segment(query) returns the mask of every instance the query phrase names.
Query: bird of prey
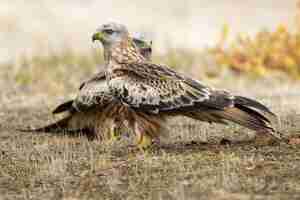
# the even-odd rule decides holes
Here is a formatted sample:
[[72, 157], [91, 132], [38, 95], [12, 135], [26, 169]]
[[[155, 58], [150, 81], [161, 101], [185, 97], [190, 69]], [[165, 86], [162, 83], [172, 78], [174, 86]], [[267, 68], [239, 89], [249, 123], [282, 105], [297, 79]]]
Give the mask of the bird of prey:
[[[122, 131], [126, 131], [125, 126], [119, 119], [120, 114], [118, 113], [122, 112], [124, 106], [114, 99], [108, 88], [104, 71], [102, 70], [88, 80], [82, 83], [79, 88], [79, 92], [75, 98], [66, 102], [65, 102], [58, 106], [53, 110], [53, 114], [64, 113], [65, 115], [62, 119], [56, 122], [40, 128], [23, 130], [23, 131], [44, 132], [59, 132], [63, 131], [74, 134], [83, 133], [90, 137], [102, 139], [105, 138], [113, 138], [121, 134]], [[145, 57], [145, 59], [150, 60], [152, 52], [152, 41], [148, 41], [140, 35], [133, 37], [133, 41], [138, 49], [139, 53]]]
[[127, 121], [130, 127], [136, 135], [137, 141], [137, 145], [142, 148], [148, 147], [152, 142], [156, 138], [163, 134], [165, 120], [170, 117], [180, 115], [185, 116], [202, 121], [220, 123], [226, 124], [227, 121], [234, 122], [257, 132], [257, 134], [269, 134], [278, 139], [282, 137], [280, 133], [276, 132], [272, 127], [271, 121], [275, 115], [265, 106], [255, 100], [246, 97], [233, 95], [226, 91], [212, 88], [205, 85], [199, 81], [188, 77], [180, 73], [165, 65], [155, 64], [150, 62], [141, 54], [131, 38], [127, 29], [124, 25], [116, 23], [109, 23], [101, 26], [97, 30], [92, 37], [93, 42], [97, 40], [101, 42], [104, 49], [106, 68], [105, 70], [108, 86], [111, 93], [118, 102], [124, 106], [124, 110], [120, 116], [120, 120]]

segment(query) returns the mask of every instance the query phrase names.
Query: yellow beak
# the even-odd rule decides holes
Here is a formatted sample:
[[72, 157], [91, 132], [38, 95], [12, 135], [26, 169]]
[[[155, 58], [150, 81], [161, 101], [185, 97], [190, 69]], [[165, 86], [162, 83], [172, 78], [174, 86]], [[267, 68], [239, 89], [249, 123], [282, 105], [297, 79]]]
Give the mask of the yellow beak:
[[92, 39], [93, 42], [97, 40], [101, 41], [102, 37], [103, 39], [103, 34], [100, 32], [95, 32], [97, 33], [93, 34]]

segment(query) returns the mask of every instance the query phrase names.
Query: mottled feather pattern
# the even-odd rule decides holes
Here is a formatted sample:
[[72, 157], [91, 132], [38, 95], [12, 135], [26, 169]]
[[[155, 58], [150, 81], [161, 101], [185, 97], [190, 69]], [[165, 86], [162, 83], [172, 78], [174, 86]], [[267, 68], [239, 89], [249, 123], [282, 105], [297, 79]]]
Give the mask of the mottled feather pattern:
[[118, 76], [112, 75], [109, 85], [115, 96], [123, 102], [130, 105], [135, 108], [150, 112], [169, 111], [198, 109], [200, 110], [206, 107], [222, 109], [225, 107], [229, 107], [234, 105], [234, 97], [225, 91], [217, 91], [209, 87], [205, 86], [199, 82], [180, 74], [165, 66], [154, 64], [137, 62], [139, 63], [120, 63], [118, 68], [116, 64], [112, 74], [118, 74]]
[[139, 51], [136, 45], [135, 45], [130, 37], [127, 38], [117, 46], [116, 46], [108, 51], [110, 52], [105, 53], [107, 54], [107, 61], [113, 61], [113, 60], [120, 63], [121, 62], [129, 62], [133, 60], [138, 61], [143, 61], [147, 60]]
[[199, 120], [226, 124], [226, 121], [231, 121], [251, 129], [270, 133], [274, 136], [280, 138], [271, 127], [271, 121], [263, 112], [271, 113], [268, 108], [252, 99], [232, 95], [228, 92], [221, 90], [217, 90], [204, 85], [199, 81], [195, 80], [177, 72], [167, 66], [150, 63], [137, 55], [137, 51], [133, 51], [127, 36], [123, 36], [123, 42], [119, 43], [112, 39], [110, 42], [115, 46], [110, 49], [104, 48], [110, 55], [107, 67], [107, 74], [109, 89], [117, 100], [127, 106], [145, 114], [157, 116], [166, 116], [183, 115]]
[[104, 79], [105, 80], [100, 80], [90, 81], [89, 84], [85, 84], [80, 90], [78, 95], [77, 96], [74, 100], [73, 106], [78, 110], [76, 111], [81, 111], [81, 112], [85, 110], [90, 109], [97, 107], [101, 107], [104, 106], [110, 102], [113, 101], [114, 97], [110, 94], [109, 96], [110, 92], [107, 86], [106, 80]]

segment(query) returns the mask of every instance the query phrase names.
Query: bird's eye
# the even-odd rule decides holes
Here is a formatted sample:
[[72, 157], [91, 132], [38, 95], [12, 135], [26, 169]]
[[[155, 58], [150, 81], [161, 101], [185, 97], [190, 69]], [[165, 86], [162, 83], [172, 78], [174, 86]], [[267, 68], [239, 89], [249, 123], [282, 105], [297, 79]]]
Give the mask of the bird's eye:
[[104, 32], [110, 35], [114, 32], [112, 29], [108, 29], [104, 30]]

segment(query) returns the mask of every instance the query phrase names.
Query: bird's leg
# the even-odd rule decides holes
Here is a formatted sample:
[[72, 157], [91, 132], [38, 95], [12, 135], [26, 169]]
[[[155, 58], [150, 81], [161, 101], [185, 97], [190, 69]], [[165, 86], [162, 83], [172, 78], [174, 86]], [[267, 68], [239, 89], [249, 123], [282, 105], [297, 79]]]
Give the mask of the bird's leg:
[[109, 139], [113, 141], [117, 140], [117, 136], [118, 138], [116, 131], [117, 131], [116, 127], [117, 128], [115, 124], [116, 123], [112, 123], [110, 127], [110, 134]]
[[143, 133], [143, 132], [137, 123], [135, 125], [135, 133], [137, 137], [137, 146], [142, 150], [143, 150], [149, 147], [150, 145], [151, 147], [152, 141], [152, 137], [147, 134]]
[[114, 119], [110, 127], [110, 140], [114, 141], [119, 139], [122, 133], [121, 134], [122, 130], [122, 125], [119, 119], [115, 119], [115, 121]]

